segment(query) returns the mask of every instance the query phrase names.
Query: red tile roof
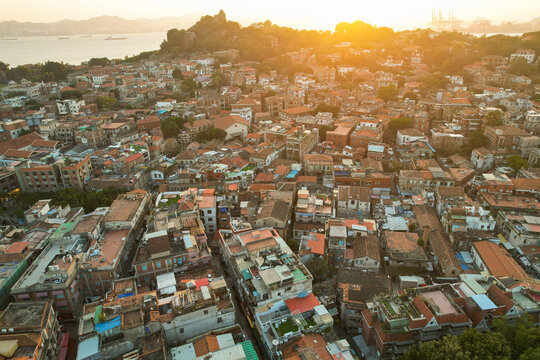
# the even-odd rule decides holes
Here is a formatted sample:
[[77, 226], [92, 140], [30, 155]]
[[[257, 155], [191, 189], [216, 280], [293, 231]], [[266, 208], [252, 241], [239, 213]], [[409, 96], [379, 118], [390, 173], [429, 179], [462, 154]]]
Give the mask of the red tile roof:
[[125, 161], [129, 163], [130, 162], [132, 162], [144, 156], [140, 153], [135, 153], [137, 154], [134, 154], [126, 158]]
[[311, 253], [320, 255], [324, 255], [325, 253], [325, 236], [324, 234], [314, 233], [310, 233], [310, 236], [315, 236], [315, 239], [308, 239], [307, 243], [307, 247], [311, 249]]
[[319, 300], [315, 296], [313, 293], [310, 293], [306, 296], [301, 298], [297, 297], [291, 299], [285, 300], [286, 304], [291, 312], [296, 312], [303, 313], [311, 310], [320, 304]]

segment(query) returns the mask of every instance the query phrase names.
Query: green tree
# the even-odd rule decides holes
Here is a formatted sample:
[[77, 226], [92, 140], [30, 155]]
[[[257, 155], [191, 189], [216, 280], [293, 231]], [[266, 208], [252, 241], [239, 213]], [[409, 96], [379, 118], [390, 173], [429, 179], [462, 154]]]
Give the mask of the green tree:
[[204, 131], [199, 132], [197, 135], [197, 140], [200, 141], [207, 141], [215, 139], [217, 139], [224, 140], [227, 135], [227, 134], [224, 130], [216, 128], [211, 128]]
[[489, 140], [486, 135], [481, 132], [482, 131], [475, 130], [470, 133], [468, 140], [464, 147], [464, 150], [468, 156], [469, 155], [471, 154], [472, 150], [482, 147], [486, 147], [488, 145], [489, 141]]
[[391, 85], [387, 86], [383, 86], [378, 89], [378, 97], [382, 99], [386, 102], [386, 101], [395, 100], [397, 99], [398, 91], [398, 90], [394, 85]]
[[305, 265], [316, 281], [320, 281], [323, 280], [332, 273], [333, 268], [330, 265], [326, 257], [313, 257], [308, 260]]
[[114, 108], [117, 104], [117, 99], [113, 97], [105, 96], [98, 96], [96, 99], [96, 103], [99, 109], [102, 110], [108, 110]]
[[514, 155], [506, 158], [506, 162], [509, 167], [513, 169], [516, 174], [522, 167], [523, 167], [527, 166], [527, 160], [522, 157], [518, 155]]
[[393, 172], [399, 172], [403, 167], [401, 162], [397, 160], [392, 160], [391, 165], [390, 171]]
[[405, 354], [400, 357], [401, 360], [446, 360], [450, 359], [455, 360], [470, 360], [470, 357], [463, 350], [456, 336], [446, 336], [439, 340], [423, 342], [416, 346], [411, 347]]
[[161, 121], [161, 129], [165, 139], [169, 138], [173, 138], [177, 136], [182, 128], [186, 120], [179, 118], [181, 117], [169, 117]]
[[475, 329], [468, 329], [458, 336], [452, 336], [448, 335], [439, 340], [424, 342], [410, 348], [400, 359], [405, 360], [431, 360], [448, 359], [481, 360], [485, 359], [504, 360], [516, 359], [523, 360], [537, 359], [540, 354], [540, 329], [534, 326], [529, 319], [528, 314], [511, 321], [505, 318], [500, 318], [493, 320], [493, 330], [482, 333]]
[[82, 94], [77, 90], [67, 90], [61, 92], [61, 98], [62, 100], [69, 99], [82, 99]]
[[499, 126], [503, 124], [503, 113], [500, 111], [489, 111], [486, 115], [486, 122], [488, 126]]
[[520, 75], [530, 76], [538, 70], [536, 66], [528, 63], [525, 59], [521, 58], [517, 58], [517, 59], [513, 61], [508, 70], [508, 72], [513, 74]]
[[104, 57], [100, 57], [102, 58], [92, 58], [88, 61], [88, 65], [91, 66], [105, 66], [109, 65], [110, 62], [108, 58]]
[[319, 128], [319, 138], [321, 142], [326, 141], [326, 133], [333, 130], [333, 128], [325, 125], [324, 125]]
[[0, 62], [0, 72], [7, 72], [9, 69], [9, 65], [1, 61]]
[[459, 343], [463, 351], [468, 354], [470, 359], [478, 360], [487, 359], [510, 359], [511, 351], [511, 347], [501, 333], [495, 332], [480, 333], [477, 329], [467, 329], [458, 338]]
[[494, 330], [502, 335], [509, 343], [512, 349], [512, 358], [514, 359], [519, 358], [519, 356], [527, 352], [528, 349], [534, 348], [538, 351], [540, 347], [540, 328], [533, 326], [530, 315], [526, 315], [510, 321], [506, 318], [500, 318], [493, 321]]
[[182, 80], [183, 78], [182, 71], [180, 69], [176, 68], [175, 68], [172, 73], [172, 75], [174, 79], [178, 79]]
[[413, 124], [413, 120], [411, 118], [407, 117], [401, 117], [393, 119], [392, 119], [387, 130], [384, 135], [385, 141], [387, 143], [389, 143], [396, 139], [397, 132], [399, 130], [404, 129], [411, 128]]
[[172, 139], [170, 138], [165, 142], [164, 147], [164, 153], [167, 157], [172, 158], [176, 157], [181, 151], [182, 150], [182, 146]]
[[67, 66], [63, 64], [58, 62], [51, 61], [47, 61], [43, 66], [41, 70], [43, 74], [47, 73], [51, 73], [53, 76], [53, 80], [65, 80], [67, 76], [68, 71]]
[[448, 79], [442, 75], [438, 74], [429, 74], [419, 79], [419, 80], [422, 84], [422, 92], [425, 93], [429, 91], [433, 91], [441, 89], [444, 89], [448, 83]]
[[339, 115], [340, 109], [340, 107], [339, 106], [335, 106], [324, 103], [319, 103], [321, 104], [318, 104], [314, 112], [316, 114], [320, 112], [328, 112], [332, 113], [332, 117], [335, 118]]
[[185, 93], [189, 93], [191, 97], [192, 96], [193, 96], [194, 91], [197, 89], [197, 83], [192, 79], [185, 79], [184, 81], [183, 79], [181, 86], [180, 85], [181, 90]]
[[212, 82], [210, 87], [218, 89], [222, 87], [225, 83], [225, 81], [224, 77], [222, 73], [218, 71], [219, 72], [214, 73], [211, 78]]
[[408, 99], [416, 101], [418, 100], [418, 95], [410, 90], [403, 95], [403, 99]]

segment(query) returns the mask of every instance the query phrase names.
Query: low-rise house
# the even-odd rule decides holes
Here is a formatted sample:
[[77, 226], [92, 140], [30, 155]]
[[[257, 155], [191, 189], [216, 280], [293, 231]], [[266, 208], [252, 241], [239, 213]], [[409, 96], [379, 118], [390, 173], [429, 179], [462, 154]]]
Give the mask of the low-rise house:
[[388, 264], [392, 267], [398, 268], [400, 267], [427, 268], [429, 260], [423, 248], [420, 244], [418, 234], [412, 232], [390, 231], [385, 231], [384, 233], [386, 252], [388, 259]]
[[530, 277], [516, 261], [509, 255], [507, 251], [498, 245], [490, 241], [479, 241], [474, 243], [470, 252], [475, 264], [481, 272], [485, 272], [499, 279], [511, 277], [516, 280], [528, 280]]
[[351, 267], [357, 268], [364, 271], [373, 272], [379, 272], [381, 265], [381, 260], [379, 248], [379, 241], [377, 235], [368, 234], [364, 236], [359, 236], [353, 239], [352, 245], [352, 249], [347, 249], [346, 251], [344, 265]]
[[353, 186], [338, 186], [337, 212], [338, 216], [342, 216], [365, 217], [369, 216], [371, 208], [371, 190], [369, 187]]

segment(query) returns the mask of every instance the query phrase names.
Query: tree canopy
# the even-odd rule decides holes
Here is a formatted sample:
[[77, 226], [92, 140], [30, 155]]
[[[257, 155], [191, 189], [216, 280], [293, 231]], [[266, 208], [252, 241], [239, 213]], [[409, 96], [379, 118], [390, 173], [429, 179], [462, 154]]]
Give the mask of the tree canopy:
[[321, 103], [319, 104], [318, 104], [314, 112], [315, 113], [324, 112], [328, 112], [332, 113], [332, 117], [335, 118], [337, 118], [339, 114], [340, 110], [340, 107], [327, 104], [328, 103]]
[[499, 126], [503, 124], [503, 115], [502, 111], [498, 111], [494, 110], [495, 111], [489, 111], [486, 115], [486, 124], [489, 126]]
[[187, 121], [186, 119], [183, 119], [177, 116], [173, 116], [163, 119], [161, 122], [161, 128], [163, 135], [165, 139], [172, 138], [176, 137]]
[[517, 319], [512, 323], [506, 319], [497, 319], [493, 320], [494, 330], [482, 333], [475, 329], [468, 329], [458, 336], [452, 336], [448, 335], [439, 340], [424, 342], [410, 348], [400, 359], [405, 360], [441, 360], [445, 359], [476, 360], [490, 359], [503, 360], [517, 359], [522, 360], [537, 359], [540, 354], [540, 329], [533, 326], [526, 315]]
[[398, 90], [394, 85], [389, 85], [387, 86], [383, 86], [378, 89], [378, 97], [384, 100], [385, 102], [391, 100], [397, 100]]
[[216, 128], [211, 128], [206, 130], [202, 131], [197, 134], [197, 140], [200, 141], [208, 141], [214, 139], [218, 139], [222, 140], [226, 138], [227, 133], [223, 130]]
[[527, 160], [522, 157], [518, 155], [513, 155], [506, 158], [506, 162], [509, 167], [513, 169], [516, 174], [522, 167], [526, 167], [528, 163]]
[[106, 66], [110, 64], [110, 60], [109, 59], [105, 57], [100, 57], [102, 58], [92, 58], [88, 61], [88, 65], [93, 66]]
[[411, 118], [407, 117], [401, 117], [393, 119], [392, 119], [387, 130], [384, 135], [384, 139], [386, 143], [389, 143], [395, 139], [397, 134], [397, 131], [403, 129], [411, 128], [413, 124], [413, 120]]

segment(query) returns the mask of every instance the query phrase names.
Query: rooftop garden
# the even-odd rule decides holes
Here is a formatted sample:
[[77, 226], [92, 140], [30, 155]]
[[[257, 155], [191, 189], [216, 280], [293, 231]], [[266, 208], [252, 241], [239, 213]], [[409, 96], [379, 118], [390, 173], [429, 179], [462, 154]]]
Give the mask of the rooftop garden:
[[[160, 201], [158, 206], [160, 207], [164, 207], [168, 208], [170, 206], [175, 203], [177, 203], [180, 198], [180, 196], [175, 196], [177, 197], [167, 198], [162, 198]], [[165, 200], [167, 201], [162, 201]]]
[[275, 328], [279, 336], [282, 336], [288, 333], [294, 332], [298, 331], [299, 327], [292, 318], [288, 318], [287, 320], [274, 325]]
[[393, 308], [391, 304], [388, 299], [383, 299], [382, 302], [384, 305], [386, 309], [390, 314], [393, 317], [397, 315], [397, 314]]
[[309, 318], [307, 319], [306, 320], [306, 328], [310, 328], [316, 326], [316, 322], [313, 318]]

